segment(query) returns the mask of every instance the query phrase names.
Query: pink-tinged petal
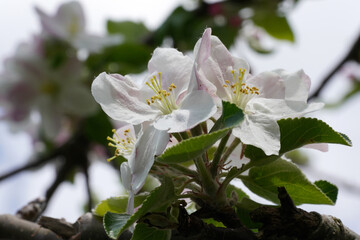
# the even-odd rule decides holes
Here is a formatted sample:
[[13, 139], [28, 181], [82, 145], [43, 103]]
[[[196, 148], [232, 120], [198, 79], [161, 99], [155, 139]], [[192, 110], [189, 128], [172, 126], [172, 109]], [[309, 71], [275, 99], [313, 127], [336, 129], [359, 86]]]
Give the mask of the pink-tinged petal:
[[184, 99], [180, 108], [174, 111], [170, 114], [159, 117], [154, 123], [155, 128], [162, 130], [166, 130], [170, 133], [175, 132], [181, 132], [192, 128], [198, 124], [206, 120], [212, 116], [216, 112], [217, 108], [213, 100], [209, 94], [202, 90], [198, 90], [192, 92]]
[[[191, 75], [191, 71], [193, 66], [193, 62], [190, 57], [184, 55], [180, 52], [175, 49], [171, 48], [156, 48], [153, 53], [152, 57], [148, 64], [148, 70], [150, 74], [161, 72], [162, 87], [167, 90], [170, 84], [174, 83], [176, 87], [175, 92], [176, 96], [187, 90], [189, 83]], [[149, 78], [153, 77], [151, 74]]]
[[139, 191], [145, 182], [147, 176], [153, 164], [156, 155], [160, 155], [164, 150], [169, 142], [170, 136], [166, 131], [157, 130], [151, 125], [145, 129], [143, 133], [138, 139], [134, 150], [132, 155], [129, 160], [129, 166], [131, 170], [132, 174], [132, 188], [135, 194]]
[[[249, 67], [248, 63], [244, 60], [240, 58], [233, 57], [222, 42], [215, 36], [211, 36], [211, 48], [209, 49], [208, 45], [204, 44], [204, 45], [199, 41], [195, 47], [194, 54], [203, 56], [200, 61], [197, 62], [197, 72], [199, 80], [201, 83], [201, 89], [205, 89], [207, 91], [215, 98], [215, 90], [217, 96], [223, 99], [227, 98], [227, 94], [223, 86], [224, 86], [226, 80], [233, 81], [233, 76], [231, 70], [234, 70], [236, 73], [240, 68], [246, 70], [246, 75], [249, 71]], [[208, 55], [207, 59], [204, 58]]]
[[316, 143], [312, 144], [309, 144], [302, 147], [307, 148], [309, 148], [318, 150], [322, 152], [328, 152], [329, 147], [327, 143]]
[[55, 18], [48, 15], [39, 8], [37, 7], [35, 7], [35, 9], [40, 18], [40, 21], [44, 32], [48, 35], [58, 38], [62, 39], [66, 39], [68, 35], [66, 31], [63, 26], [59, 25]]
[[246, 115], [244, 120], [239, 127], [233, 129], [233, 135], [239, 138], [243, 143], [248, 145], [252, 145], [259, 148], [263, 150], [266, 155], [278, 155], [280, 148], [280, 130], [276, 120], [270, 119], [265, 115], [261, 114], [254, 115]]
[[140, 91], [139, 87], [134, 84], [129, 77], [118, 75], [110, 75], [102, 72], [98, 77], [96, 77], [92, 84], [92, 93], [95, 99], [101, 106], [105, 113], [106, 113], [112, 118], [116, 120], [126, 122], [135, 125], [139, 124], [145, 121], [149, 121], [154, 120], [157, 116], [161, 114], [160, 110], [152, 109], [146, 102], [146, 98], [150, 98], [150, 93]]

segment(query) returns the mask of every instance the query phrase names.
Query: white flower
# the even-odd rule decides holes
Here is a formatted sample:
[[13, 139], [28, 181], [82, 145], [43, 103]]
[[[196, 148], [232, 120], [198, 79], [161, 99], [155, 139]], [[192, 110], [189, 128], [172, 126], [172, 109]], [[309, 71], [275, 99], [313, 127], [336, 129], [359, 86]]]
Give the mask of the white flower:
[[134, 129], [131, 125], [127, 125], [114, 132], [114, 138], [107, 138], [111, 141], [109, 145], [115, 147], [116, 149], [115, 155], [112, 159], [116, 156], [121, 155], [128, 159], [128, 162], [123, 162], [120, 169], [122, 182], [129, 195], [127, 211], [131, 215], [134, 210], [134, 195], [141, 189], [154, 162], [155, 156], [161, 154], [166, 147], [169, 141], [169, 134], [165, 131], [155, 129], [153, 126], [149, 125], [139, 132], [137, 138], [135, 136]]
[[5, 110], [4, 119], [11, 122], [20, 123], [28, 121], [31, 113], [38, 111], [41, 116], [41, 124], [47, 137], [52, 138], [56, 136], [60, 129], [61, 121], [65, 115], [69, 115], [73, 117], [83, 117], [92, 114], [96, 111], [97, 107], [91, 96], [89, 91], [83, 82], [83, 65], [75, 58], [70, 58], [62, 65], [56, 69], [52, 68], [43, 53], [42, 38], [35, 38], [33, 42], [20, 44], [14, 56], [5, 60], [4, 71], [1, 75], [0, 98]]
[[83, 10], [80, 4], [76, 1], [72, 1], [61, 5], [54, 16], [50, 16], [37, 7], [36, 8], [36, 12], [38, 13], [43, 29], [44, 34], [65, 41], [69, 42], [73, 47], [80, 49], [84, 48], [92, 52], [96, 52], [102, 49], [103, 47], [116, 44], [120, 42], [120, 36], [112, 36], [102, 37], [93, 35], [86, 33], [85, 28], [85, 18]]
[[196, 72], [199, 82], [200, 88], [206, 90], [219, 102], [221, 99], [235, 104], [242, 109], [245, 115], [244, 120], [239, 127], [233, 128], [233, 134], [241, 139], [242, 143], [252, 145], [260, 148], [264, 151], [266, 155], [278, 154], [280, 149], [280, 132], [277, 120], [285, 118], [301, 117], [306, 113], [320, 109], [324, 105], [321, 103], [314, 103], [308, 104], [307, 101], [310, 85], [310, 79], [302, 70], [292, 73], [287, 72], [283, 70], [277, 70], [269, 72], [264, 72], [254, 77], [249, 75], [249, 65], [245, 60], [232, 56], [230, 53], [217, 37], [211, 35], [211, 29], [206, 29], [202, 38], [195, 47], [195, 53], [200, 56], [197, 61]]
[[169, 132], [181, 132], [191, 128], [206, 120], [215, 113], [216, 107], [210, 95], [205, 91], [198, 89], [196, 76], [192, 74], [193, 66], [193, 60], [174, 49], [170, 48], [157, 48], [154, 52], [152, 57], [148, 65], [150, 75], [143, 84], [138, 84], [131, 79], [130, 76], [124, 76], [117, 74], [111, 74], [101, 73], [94, 81], [92, 85], [92, 92], [95, 99], [106, 113], [114, 119], [135, 125], [147, 121], [152, 121], [155, 128], [161, 130], [166, 130]]

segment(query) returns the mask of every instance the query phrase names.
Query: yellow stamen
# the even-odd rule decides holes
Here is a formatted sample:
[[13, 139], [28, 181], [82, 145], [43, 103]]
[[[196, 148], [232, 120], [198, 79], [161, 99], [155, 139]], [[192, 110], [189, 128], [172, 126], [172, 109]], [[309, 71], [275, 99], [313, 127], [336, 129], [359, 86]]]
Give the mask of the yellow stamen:
[[[228, 94], [228, 99], [230, 102], [235, 104], [240, 108], [244, 110], [246, 105], [248, 101], [256, 95], [260, 95], [258, 87], [250, 86], [243, 82], [246, 71], [245, 69], [241, 68], [240, 67], [236, 73], [234, 70], [230, 70], [233, 77], [233, 79], [232, 84], [229, 80], [225, 80], [226, 85], [225, 83], [223, 86], [225, 90]], [[230, 89], [228, 88], [230, 85]]]
[[175, 95], [173, 89], [177, 89], [174, 83], [170, 84], [169, 88], [168, 86], [168, 91], [162, 88], [161, 72], [160, 72], [156, 75], [152, 76], [148, 82], [146, 82], [146, 85], [152, 89], [155, 94], [156, 95], [152, 96], [150, 100], [146, 100], [147, 104], [149, 105], [153, 104], [156, 107], [164, 113], [162, 114], [168, 114], [172, 112], [174, 110], [178, 108], [175, 101]]
[[135, 143], [135, 139], [131, 136], [127, 135], [130, 133], [130, 129], [128, 129], [124, 130], [123, 134], [125, 137], [125, 139], [120, 137], [117, 133], [115, 129], [111, 130], [114, 134], [113, 138], [112, 138], [108, 136], [107, 139], [109, 141], [108, 146], [116, 148], [115, 152], [113, 157], [107, 159], [108, 163], [109, 162], [114, 159], [118, 156], [122, 155], [124, 156], [128, 156], [132, 153]]

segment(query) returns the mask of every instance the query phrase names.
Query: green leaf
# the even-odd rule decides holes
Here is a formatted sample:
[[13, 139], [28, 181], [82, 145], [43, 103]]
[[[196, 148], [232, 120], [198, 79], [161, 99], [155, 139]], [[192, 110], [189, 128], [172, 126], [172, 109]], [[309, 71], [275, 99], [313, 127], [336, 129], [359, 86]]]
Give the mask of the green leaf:
[[207, 219], [202, 219], [204, 223], [205, 222], [207, 224], [211, 224], [216, 227], [220, 227], [225, 228], [227, 227], [221, 222], [217, 221], [212, 218], [205, 218]]
[[336, 203], [338, 193], [338, 189], [336, 185], [332, 184], [327, 181], [323, 180], [318, 180], [320, 181], [315, 181], [314, 184], [324, 193], [335, 203]]
[[116, 73], [121, 72], [122, 76], [129, 73], [139, 73], [144, 71], [151, 56], [152, 48], [142, 44], [134, 42], [124, 42], [122, 44], [105, 48], [103, 50], [101, 53], [97, 53], [91, 54], [88, 58], [86, 62], [87, 65], [94, 73], [97, 72], [99, 73], [105, 71], [111, 73]]
[[108, 212], [104, 215], [103, 222], [103, 223], [105, 231], [109, 237], [113, 239], [117, 239], [120, 234], [120, 230], [126, 223], [129, 220], [130, 216], [131, 215], [125, 214], [121, 214], [109, 212]]
[[[114, 197], [109, 198], [105, 200], [104, 200], [97, 204], [93, 211], [94, 214], [98, 216], [103, 217], [106, 213], [107, 212], [120, 213], [124, 213], [126, 210], [128, 201], [128, 197], [129, 196], [125, 195], [124, 196]], [[140, 205], [146, 198], [149, 194], [142, 194], [135, 196], [134, 202], [134, 206], [136, 207]]]
[[104, 146], [107, 146], [108, 142], [107, 137], [110, 133], [112, 135], [111, 131], [113, 127], [106, 114], [101, 110], [99, 110], [96, 114], [86, 119], [83, 126], [84, 127], [84, 131], [88, 139], [92, 141], [100, 144]]
[[222, 101], [222, 114], [211, 129], [210, 133], [218, 130], [226, 128], [233, 127], [239, 124], [240, 124], [244, 117], [243, 111], [234, 104], [224, 101]]
[[291, 42], [295, 42], [295, 38], [291, 28], [285, 16], [281, 16], [277, 15], [276, 11], [260, 10], [255, 12], [255, 14], [253, 18], [254, 23], [258, 26], [263, 28], [268, 34], [275, 38], [282, 40], [286, 40]]
[[121, 229], [118, 234], [118, 236], [125, 230], [141, 217], [147, 213], [152, 212], [158, 212], [165, 211], [167, 208], [176, 198], [174, 186], [171, 179], [166, 177], [160, 186], [152, 191], [149, 195], [145, 200], [140, 208], [135, 212]]
[[141, 22], [135, 23], [137, 22], [128, 21], [116, 22], [108, 19], [107, 24], [107, 28], [109, 33], [112, 34], [121, 34], [124, 38], [125, 41], [132, 42], [139, 42], [145, 38], [149, 32], [145, 25]]
[[234, 206], [236, 207], [235, 210], [237, 215], [240, 219], [242, 223], [246, 226], [251, 229], [256, 229], [260, 227], [262, 225], [259, 223], [253, 222], [250, 217], [250, 213], [256, 209], [262, 206], [264, 206], [263, 205], [252, 200], [247, 197], [245, 197]]
[[226, 128], [221, 130], [211, 133], [198, 136], [184, 140], [176, 145], [172, 147], [167, 149], [164, 153], [156, 158], [157, 161], [170, 164], [175, 163], [180, 163], [188, 161], [200, 156], [215, 143], [221, 138], [225, 136], [230, 129]]
[[324, 122], [318, 119], [310, 118], [298, 118], [292, 119], [284, 119], [277, 121], [280, 128], [280, 138], [281, 148], [279, 152], [279, 156], [272, 155], [268, 156], [260, 149], [254, 146], [248, 145], [245, 150], [245, 156], [256, 162], [254, 165], [261, 165], [265, 163], [269, 163], [279, 158], [283, 154], [287, 152], [301, 147], [308, 144], [319, 143], [331, 143], [340, 144], [348, 146], [351, 146], [352, 144], [349, 138], [345, 135], [334, 130], [328, 125]]
[[164, 230], [158, 229], [154, 227], [150, 227], [147, 225], [143, 223], [138, 223], [136, 226], [132, 236], [131, 240], [170, 240], [171, 238], [171, 230]]
[[229, 184], [226, 189], [226, 195], [229, 199], [230, 197], [231, 199], [233, 192], [237, 195], [238, 202], [239, 201], [245, 197], [249, 198], [248, 197], [248, 196], [242, 189], [238, 188], [231, 184]]
[[277, 188], [281, 186], [285, 187], [290, 196], [296, 205], [307, 203], [312, 204], [325, 204], [334, 205], [334, 201], [330, 198], [319, 188], [314, 184], [310, 182], [296, 165], [283, 159], [279, 159], [264, 166], [250, 168], [248, 176], [238, 176], [248, 188], [253, 192], [258, 195], [275, 203], [279, 203]]

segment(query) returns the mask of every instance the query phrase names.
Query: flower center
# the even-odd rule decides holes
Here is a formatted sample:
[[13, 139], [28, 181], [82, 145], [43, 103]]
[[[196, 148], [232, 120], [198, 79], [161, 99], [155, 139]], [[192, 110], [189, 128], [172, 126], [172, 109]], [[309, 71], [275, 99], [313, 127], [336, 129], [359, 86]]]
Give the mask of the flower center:
[[170, 84], [169, 88], [168, 86], [168, 91], [162, 88], [161, 76], [161, 72], [159, 72], [157, 77], [155, 74], [146, 84], [149, 87], [154, 91], [155, 95], [150, 98], [151, 99], [146, 99], [146, 101], [148, 105], [152, 105], [156, 107], [160, 110], [161, 110], [164, 115], [170, 114], [172, 111], [178, 109], [178, 107], [175, 101], [175, 94], [173, 90], [177, 88], [176, 87], [174, 83]]
[[130, 156], [135, 146], [135, 144], [136, 140], [132, 137], [130, 133], [130, 129], [126, 129], [123, 133], [124, 137], [122, 138], [119, 136], [115, 129], [111, 131], [114, 133], [113, 138], [112, 138], [108, 136], [107, 139], [109, 141], [108, 146], [116, 148], [115, 152], [113, 157], [107, 159], [108, 162], [121, 155], [122, 156]]
[[243, 82], [244, 75], [246, 70], [242, 68], [239, 68], [238, 72], [231, 70], [233, 77], [233, 83], [232, 83], [228, 80], [225, 81], [226, 84], [223, 85], [226, 91], [228, 96], [228, 100], [232, 103], [237, 105], [237, 106], [243, 110], [245, 109], [246, 105], [254, 96], [259, 95], [259, 89], [255, 87], [252, 87], [244, 83]]

